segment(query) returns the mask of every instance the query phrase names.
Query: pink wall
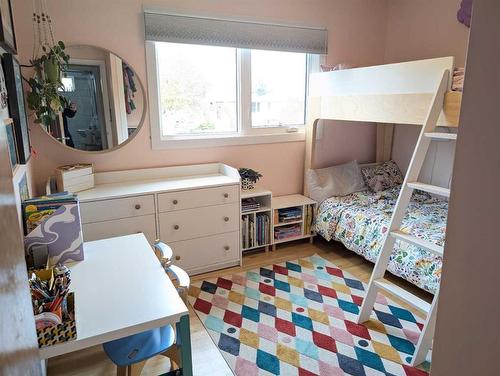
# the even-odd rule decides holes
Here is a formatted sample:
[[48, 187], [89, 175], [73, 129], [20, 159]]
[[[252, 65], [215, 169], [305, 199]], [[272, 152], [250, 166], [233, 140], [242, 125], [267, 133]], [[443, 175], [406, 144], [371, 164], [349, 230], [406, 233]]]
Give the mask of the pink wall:
[[387, 28], [385, 54], [385, 59], [387, 63], [455, 55], [456, 61], [456, 66], [464, 66], [466, 53], [469, 28], [457, 22], [456, 15], [460, 0], [387, 0]]
[[[102, 154], [89, 154], [67, 149], [53, 140], [37, 126], [32, 126], [32, 143], [38, 154], [32, 162], [34, 181], [38, 190], [42, 189], [46, 179], [57, 165], [78, 162], [93, 162], [97, 171], [101, 171], [221, 161], [237, 167], [244, 166], [255, 168], [263, 173], [262, 185], [274, 191], [276, 195], [302, 192], [304, 142], [167, 151], [152, 151], [150, 145], [149, 121], [146, 116], [146, 121], [139, 133], [131, 142], [118, 150]], [[213, 15], [250, 18], [329, 27], [329, 63], [351, 62], [359, 66], [383, 63], [386, 17], [386, 0], [275, 0], [271, 2], [264, 0], [159, 0], [146, 3], [150, 5], [161, 5], [173, 10]], [[146, 73], [142, 11], [142, 0], [52, 0], [47, 2], [54, 22], [56, 38], [64, 40], [68, 44], [91, 44], [110, 49], [128, 61], [146, 86]], [[26, 63], [31, 56], [33, 41], [31, 19], [32, 1], [12, 1], [21, 62]]]
[[326, 125], [322, 126], [319, 124], [317, 130], [317, 136], [315, 144], [315, 152], [313, 156], [312, 169], [323, 168], [356, 160], [360, 163], [367, 163], [374, 162], [376, 157], [376, 125], [371, 123], [340, 121], [333, 121]]
[[[385, 62], [389, 63], [412, 60], [448, 56], [455, 56], [455, 66], [461, 67], [465, 65], [469, 29], [457, 21], [456, 14], [460, 0], [387, 0], [387, 29], [385, 51]], [[419, 128], [411, 126], [396, 126], [394, 133], [392, 156], [403, 172], [406, 172], [419, 132]], [[433, 164], [436, 158], [435, 150], [431, 148], [423, 170], [433, 171], [436, 176], [446, 177], [450, 175], [452, 164], [440, 163], [438, 167]], [[453, 148], [445, 151], [440, 150], [438, 157], [442, 160], [453, 160]], [[446, 181], [446, 187], [448, 179], [444, 178], [440, 180]]]

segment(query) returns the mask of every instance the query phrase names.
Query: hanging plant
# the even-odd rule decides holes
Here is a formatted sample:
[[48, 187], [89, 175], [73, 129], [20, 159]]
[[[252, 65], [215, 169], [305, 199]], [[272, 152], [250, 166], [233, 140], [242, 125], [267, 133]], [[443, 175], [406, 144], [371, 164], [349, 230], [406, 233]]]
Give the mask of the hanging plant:
[[69, 55], [65, 53], [65, 44], [60, 40], [57, 44], [51, 47], [42, 46], [43, 53], [40, 57], [30, 61], [35, 71], [34, 76], [27, 81], [31, 89], [27, 96], [27, 100], [29, 109], [35, 112], [36, 118], [35, 122], [40, 123], [47, 127], [55, 121], [60, 113], [70, 104], [68, 99], [60, 94], [60, 90], [64, 88], [61, 80], [61, 72], [67, 67], [69, 60]]
[[62, 73], [67, 67], [70, 57], [65, 51], [65, 45], [61, 40], [55, 44], [51, 18], [47, 10], [46, 0], [33, 0], [33, 18], [34, 48], [30, 67], [34, 68], [34, 76], [27, 81], [30, 87], [27, 97], [28, 106], [30, 110], [34, 111], [36, 116], [35, 123], [41, 123], [47, 129], [54, 123], [61, 112], [70, 105], [69, 100], [61, 94], [63, 87], [61, 76]]

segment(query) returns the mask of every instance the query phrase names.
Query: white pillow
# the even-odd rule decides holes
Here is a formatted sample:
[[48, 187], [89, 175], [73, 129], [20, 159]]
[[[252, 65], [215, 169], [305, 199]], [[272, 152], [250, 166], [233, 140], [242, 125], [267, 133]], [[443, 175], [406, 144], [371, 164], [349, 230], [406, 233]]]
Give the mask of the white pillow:
[[355, 192], [367, 190], [357, 161], [352, 161], [347, 163], [322, 169], [312, 170], [308, 170], [306, 176], [306, 183], [308, 188], [309, 196], [314, 200], [320, 203], [325, 200], [333, 196], [345, 196]]

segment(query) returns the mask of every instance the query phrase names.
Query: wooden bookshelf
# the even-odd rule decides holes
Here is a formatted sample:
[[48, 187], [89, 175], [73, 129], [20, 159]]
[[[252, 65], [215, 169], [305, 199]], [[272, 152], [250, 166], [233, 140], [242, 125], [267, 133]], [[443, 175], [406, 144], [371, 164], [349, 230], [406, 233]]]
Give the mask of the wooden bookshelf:
[[[251, 190], [242, 190], [241, 193], [241, 248], [242, 252], [264, 249], [267, 253], [271, 245], [274, 251], [277, 244], [288, 242], [301, 239], [308, 239], [312, 242], [315, 234], [312, 230], [312, 226], [317, 205], [316, 201], [298, 194], [277, 197], [273, 197], [271, 191], [257, 187]], [[265, 241], [258, 237], [258, 218], [261, 214], [269, 218], [269, 224], [265, 229], [266, 237]], [[280, 220], [280, 211], [284, 211], [295, 208], [295, 213], [301, 213], [295, 218]], [[275, 235], [275, 231], [279, 232], [284, 231], [293, 226], [297, 230], [288, 237], [282, 238]], [[245, 199], [253, 199], [258, 205], [248, 210], [244, 210], [243, 205]]]
[[[315, 235], [312, 229], [313, 222], [316, 211], [317, 202], [302, 195], [297, 194], [277, 197], [272, 197], [273, 223], [272, 235], [273, 233], [272, 249], [276, 250], [276, 244], [302, 239], [309, 239], [311, 243]], [[281, 238], [280, 235], [286, 234], [286, 230], [290, 230], [289, 236]], [[290, 220], [282, 218], [291, 213], [293, 214]]]
[[[272, 205], [272, 191], [257, 187], [252, 190], [241, 190], [241, 240], [240, 238], [242, 252], [253, 250], [262, 249], [269, 252], [269, 247], [272, 243], [273, 237], [272, 212], [271, 203]], [[259, 205], [249, 210], [244, 210], [244, 202], [250, 198]], [[266, 215], [268, 219], [266, 224]]]

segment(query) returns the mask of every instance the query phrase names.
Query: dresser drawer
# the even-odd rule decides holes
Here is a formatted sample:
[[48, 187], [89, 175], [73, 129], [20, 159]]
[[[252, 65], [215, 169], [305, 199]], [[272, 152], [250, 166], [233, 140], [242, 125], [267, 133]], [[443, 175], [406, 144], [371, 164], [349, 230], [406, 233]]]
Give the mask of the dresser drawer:
[[151, 244], [156, 240], [156, 232], [155, 215], [147, 215], [145, 216], [140, 216], [134, 217], [101, 222], [83, 224], [82, 228], [84, 241], [89, 241], [120, 236], [142, 232]]
[[200, 272], [220, 268], [215, 266], [210, 268], [211, 265], [239, 260], [239, 232], [234, 232], [189, 240], [167, 243], [172, 249], [174, 256], [174, 264], [189, 272]]
[[239, 186], [233, 185], [235, 186], [229, 186], [209, 188], [174, 192], [158, 194], [158, 206], [159, 212], [165, 212], [179, 210], [216, 205], [238, 202]]
[[173, 212], [159, 213], [159, 229], [160, 239], [165, 242], [171, 242], [190, 239], [228, 232], [237, 231], [239, 228], [239, 203], [214, 206], [193, 209], [181, 210]]
[[154, 199], [154, 195], [146, 195], [142, 196], [139, 196], [115, 199], [87, 202], [80, 203], [80, 207], [82, 223], [90, 223], [110, 220], [124, 218], [154, 214], [155, 210]]

